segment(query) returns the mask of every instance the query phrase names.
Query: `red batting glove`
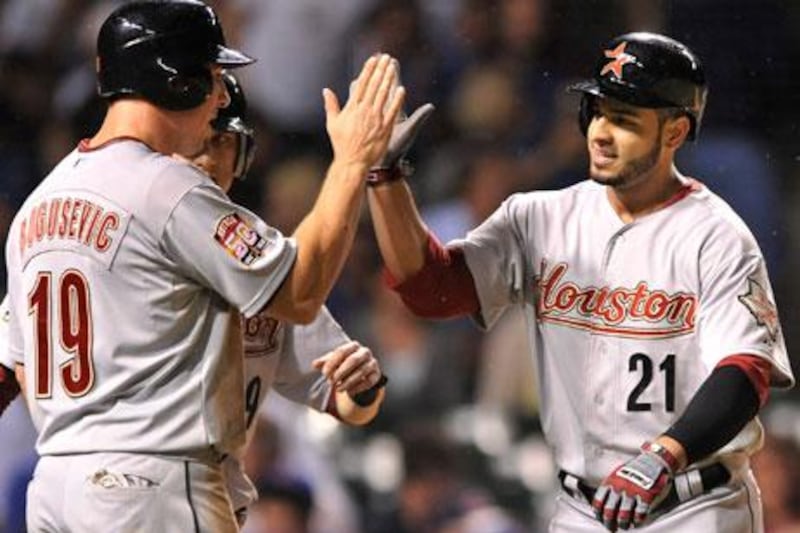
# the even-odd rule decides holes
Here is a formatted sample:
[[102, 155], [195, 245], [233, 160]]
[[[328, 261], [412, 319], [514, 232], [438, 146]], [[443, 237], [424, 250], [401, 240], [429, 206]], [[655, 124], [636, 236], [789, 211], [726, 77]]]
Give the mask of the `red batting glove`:
[[592, 504], [597, 519], [602, 522], [607, 529], [614, 532], [617, 528], [627, 529], [632, 525], [637, 527], [643, 524], [651, 511], [659, 505], [669, 493], [678, 464], [677, 460], [666, 448], [654, 443], [644, 443], [641, 454], [615, 469], [602, 483], [596, 492]]

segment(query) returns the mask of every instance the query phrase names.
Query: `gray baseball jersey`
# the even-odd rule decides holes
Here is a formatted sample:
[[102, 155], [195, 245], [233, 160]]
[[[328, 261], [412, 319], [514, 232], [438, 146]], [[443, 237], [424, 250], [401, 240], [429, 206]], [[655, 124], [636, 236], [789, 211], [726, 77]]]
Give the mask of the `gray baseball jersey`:
[[[255, 431], [255, 419], [258, 409], [271, 389], [288, 399], [321, 412], [325, 409], [332, 391], [330, 385], [320, 372], [312, 368], [312, 361], [349, 341], [349, 337], [330, 314], [327, 308], [323, 308], [314, 321], [307, 325], [295, 325], [278, 321], [261, 313], [244, 321], [245, 374], [246, 378], [245, 407], [247, 415], [247, 446], [251, 442]], [[257, 496], [252, 484], [242, 470], [241, 459], [244, 448], [225, 459], [225, 472], [233, 507], [237, 510], [252, 503]]]
[[191, 454], [215, 447], [220, 453], [236, 450], [244, 441], [243, 370], [240, 321], [236, 308], [249, 317], [263, 308], [287, 276], [296, 255], [295, 243], [229, 199], [204, 173], [186, 163], [157, 153], [133, 139], [120, 139], [95, 150], [77, 149], [61, 161], [26, 201], [12, 223], [6, 249], [11, 307], [10, 357], [25, 361], [28, 404], [39, 435], [36, 448], [41, 455], [99, 451]]
[[[638, 454], [641, 444], [666, 431], [719, 361], [732, 354], [751, 354], [772, 362], [772, 385], [782, 387], [794, 383], [763, 257], [748, 228], [724, 201], [697, 182], [687, 180], [683, 196], [661, 210], [624, 224], [610, 205], [605, 187], [590, 181], [559, 191], [518, 194], [511, 197], [488, 219], [461, 241], [482, 307], [479, 321], [490, 327], [508, 305], [523, 305], [537, 369], [543, 430], [559, 467], [596, 485], [617, 466]], [[736, 451], [751, 452], [760, 442], [762, 427], [755, 419], [721, 453]]]

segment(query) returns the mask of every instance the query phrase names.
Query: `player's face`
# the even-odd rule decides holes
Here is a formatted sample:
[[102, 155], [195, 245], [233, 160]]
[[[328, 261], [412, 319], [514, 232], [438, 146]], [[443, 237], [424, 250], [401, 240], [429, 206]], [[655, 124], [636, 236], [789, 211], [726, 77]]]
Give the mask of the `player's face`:
[[590, 165], [590, 176], [594, 181], [616, 188], [628, 188], [646, 179], [656, 167], [662, 156], [662, 145], [661, 125], [658, 114], [654, 109], [636, 107], [611, 99], [599, 98], [596, 103], [596, 111], [588, 127], [587, 137]]
[[210, 123], [216, 118], [219, 109], [225, 107], [231, 102], [222, 76], [223, 72], [222, 67], [216, 65], [211, 67], [212, 81], [212, 89], [210, 94], [199, 107], [191, 110], [192, 116], [192, 124], [186, 126], [185, 132], [198, 135], [195, 148], [188, 153], [199, 153], [203, 145], [214, 133]]
[[233, 183], [235, 166], [238, 149], [238, 134], [230, 132], [215, 132], [206, 143], [202, 153], [194, 159], [195, 164], [204, 169], [224, 191], [228, 192]]

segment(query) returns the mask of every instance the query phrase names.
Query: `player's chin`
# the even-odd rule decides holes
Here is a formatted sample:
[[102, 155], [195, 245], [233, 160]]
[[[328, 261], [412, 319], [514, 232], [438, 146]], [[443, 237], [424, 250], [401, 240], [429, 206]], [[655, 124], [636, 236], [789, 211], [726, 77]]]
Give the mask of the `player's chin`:
[[599, 184], [614, 187], [619, 187], [625, 183], [625, 179], [618, 173], [596, 171], [594, 168], [590, 168], [589, 176], [591, 180]]

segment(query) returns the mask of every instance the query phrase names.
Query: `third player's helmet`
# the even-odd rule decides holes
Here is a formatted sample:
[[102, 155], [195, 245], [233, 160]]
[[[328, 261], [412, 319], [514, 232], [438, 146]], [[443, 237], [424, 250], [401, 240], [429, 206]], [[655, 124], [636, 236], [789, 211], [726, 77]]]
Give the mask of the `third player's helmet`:
[[125, 4], [114, 11], [101, 26], [97, 42], [98, 70], [98, 90], [101, 97], [108, 98], [127, 96], [142, 97], [161, 107], [172, 110], [186, 110], [200, 105], [213, 89], [209, 66], [214, 63], [231, 69], [252, 63], [254, 59], [237, 50], [227, 47], [221, 26], [214, 11], [203, 2], [192, 0], [140, 0]]
[[568, 89], [583, 93], [580, 117], [580, 126], [585, 135], [593, 114], [594, 100], [598, 97], [610, 97], [637, 106], [653, 108], [675, 108], [683, 111], [692, 122], [688, 138], [695, 139], [699, 130], [706, 101], [707, 86], [703, 69], [698, 57], [687, 47], [674, 39], [658, 34], [646, 32], [635, 32], [616, 37], [608, 43], [596, 64], [593, 78], [573, 85]]
[[255, 144], [253, 127], [249, 126], [246, 120], [247, 103], [241, 86], [236, 78], [232, 74], [225, 72], [223, 77], [230, 100], [228, 107], [218, 109], [218, 117], [211, 123], [216, 132], [229, 132], [236, 133], [238, 138], [238, 151], [234, 171], [234, 177], [243, 180], [252, 163], [255, 152]]

